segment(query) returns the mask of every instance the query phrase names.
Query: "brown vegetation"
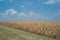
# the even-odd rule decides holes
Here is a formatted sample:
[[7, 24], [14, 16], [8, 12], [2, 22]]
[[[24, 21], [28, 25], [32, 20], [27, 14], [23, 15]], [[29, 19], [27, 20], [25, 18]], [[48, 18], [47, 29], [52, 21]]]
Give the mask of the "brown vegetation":
[[46, 36], [54, 38], [60, 39], [60, 22], [1, 22], [0, 24], [3, 25], [7, 26], [21, 30], [28, 31], [26, 32], [36, 33], [37, 34]]

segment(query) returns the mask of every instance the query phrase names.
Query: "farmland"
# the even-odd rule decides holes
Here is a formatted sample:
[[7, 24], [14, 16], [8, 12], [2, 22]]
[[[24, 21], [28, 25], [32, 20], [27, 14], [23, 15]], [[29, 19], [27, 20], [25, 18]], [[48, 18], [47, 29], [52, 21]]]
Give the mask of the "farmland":
[[3, 25], [7, 27], [13, 28], [24, 31], [36, 34], [46, 36], [50, 38], [53, 38], [59, 40], [60, 38], [60, 22], [0, 22], [0, 25]]
[[27, 32], [15, 29], [4, 26], [0, 25], [0, 40], [56, 40], [52, 38], [49, 38], [45, 36], [34, 34]]

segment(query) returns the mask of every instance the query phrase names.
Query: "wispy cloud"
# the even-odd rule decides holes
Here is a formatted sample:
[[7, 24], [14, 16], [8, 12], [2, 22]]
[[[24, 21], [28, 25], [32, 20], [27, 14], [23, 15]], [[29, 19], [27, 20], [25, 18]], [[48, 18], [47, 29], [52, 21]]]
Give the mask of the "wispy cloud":
[[16, 15], [17, 18], [20, 18], [18, 17], [22, 18], [23, 17], [28, 19], [29, 18], [35, 18], [44, 19], [48, 20], [49, 18], [51, 20], [55, 17], [53, 16], [49, 16], [41, 15], [41, 13], [38, 13], [31, 11], [29, 13], [21, 12], [18, 13], [16, 10], [12, 9], [9, 9], [5, 11], [4, 16], [8, 15], [7, 18], [9, 15], [12, 16]]
[[32, 11], [31, 10], [28, 14], [23, 12], [20, 12], [18, 15], [18, 16], [23, 17], [34, 18], [43, 18], [44, 19], [49, 17], [42, 15], [38, 13], [36, 13]]
[[29, 17], [34, 17], [38, 15], [35, 15], [35, 13], [31, 11], [29, 13]]
[[44, 3], [48, 4], [53, 4], [57, 1], [53, 0], [50, 0]]
[[47, 0], [49, 1], [43, 3], [48, 4], [54, 4], [58, 2], [60, 2], [60, 0]]
[[26, 17], [26, 14], [23, 12], [22, 12], [17, 15], [20, 16]]
[[60, 8], [58, 11], [58, 15], [60, 15]]
[[21, 12], [17, 15], [19, 16], [30, 17], [38, 17], [40, 16], [32, 11], [31, 11], [28, 13]]
[[13, 0], [9, 0], [10, 4]]
[[5, 0], [0, 0], [0, 1], [4, 1]]
[[23, 8], [26, 6], [22, 5], [19, 7]]
[[55, 15], [56, 16], [60, 16], [60, 8]]
[[8, 14], [13, 15], [14, 15], [18, 12], [13, 9], [8, 9], [7, 11], [6, 9], [5, 15], [10, 15]]
[[28, 13], [21, 12], [19, 13], [13, 9], [8, 9], [7, 11], [6, 9], [5, 15], [10, 15], [14, 16], [16, 13], [16, 16], [20, 17], [24, 17], [33, 18], [38, 18], [49, 19], [49, 18], [52, 19], [52, 17], [45, 16], [38, 13], [36, 13], [32, 11], [31, 11]]

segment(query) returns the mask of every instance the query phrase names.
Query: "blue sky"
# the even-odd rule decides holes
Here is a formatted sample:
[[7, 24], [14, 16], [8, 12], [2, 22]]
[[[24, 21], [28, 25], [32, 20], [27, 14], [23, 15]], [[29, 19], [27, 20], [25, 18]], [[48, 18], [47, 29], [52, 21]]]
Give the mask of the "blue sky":
[[19, 20], [20, 21], [56, 21], [60, 22], [60, 0], [0, 0], [0, 21], [9, 21], [14, 20], [15, 21]]

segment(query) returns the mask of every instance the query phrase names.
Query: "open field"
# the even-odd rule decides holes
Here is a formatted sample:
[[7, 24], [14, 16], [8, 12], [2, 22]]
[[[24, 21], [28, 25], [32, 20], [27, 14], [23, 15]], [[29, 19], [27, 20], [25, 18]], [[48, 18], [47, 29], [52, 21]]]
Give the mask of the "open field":
[[37, 34], [49, 37], [59, 40], [60, 38], [60, 22], [0, 22], [0, 25], [4, 25], [5, 26], [14, 28], [25, 31]]
[[4, 26], [0, 25], [0, 40], [54, 40], [54, 39], [46, 37], [46, 36], [39, 35], [26, 32], [19, 30], [11, 28]]

